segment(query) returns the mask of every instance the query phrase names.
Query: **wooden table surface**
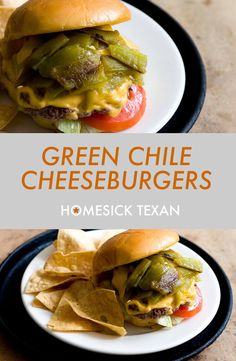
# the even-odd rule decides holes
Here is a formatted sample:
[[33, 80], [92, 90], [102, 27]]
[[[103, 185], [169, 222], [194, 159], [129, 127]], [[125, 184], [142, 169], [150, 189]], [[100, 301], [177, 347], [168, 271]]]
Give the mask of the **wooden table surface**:
[[[234, 292], [234, 296], [236, 296], [236, 263], [235, 259], [236, 251], [236, 230], [213, 231], [201, 230], [176, 230], [182, 235], [196, 243], [212, 255], [221, 265], [227, 274], [231, 282]], [[229, 324], [224, 332], [215, 343], [199, 355], [192, 359], [192, 361], [234, 361], [236, 353], [236, 334], [235, 330], [236, 322], [236, 312], [234, 310]], [[18, 246], [34, 235], [43, 232], [38, 230], [0, 230], [0, 263], [13, 250]], [[26, 353], [18, 347], [17, 348], [1, 328], [0, 331], [0, 361], [34, 361], [33, 359], [26, 355]]]
[[236, 23], [235, 19], [236, 9], [236, 0], [153, 0], [151, 1], [160, 6], [171, 14], [189, 33], [198, 47], [206, 65], [208, 86], [206, 101], [202, 112], [197, 122], [191, 132], [236, 132], [236, 80]]

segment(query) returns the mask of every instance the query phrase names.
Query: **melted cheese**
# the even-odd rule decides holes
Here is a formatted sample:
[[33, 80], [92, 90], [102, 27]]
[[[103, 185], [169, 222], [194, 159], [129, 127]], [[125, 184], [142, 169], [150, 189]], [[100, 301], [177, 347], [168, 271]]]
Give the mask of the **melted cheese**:
[[59, 96], [53, 99], [48, 97], [47, 94], [42, 98], [35, 94], [34, 90], [28, 86], [19, 86], [15, 88], [13, 84], [9, 79], [13, 76], [11, 68], [7, 66], [5, 61], [4, 71], [7, 67], [8, 80], [5, 75], [2, 80], [10, 95], [17, 103], [22, 108], [28, 108], [41, 109], [48, 106], [51, 106], [75, 110], [77, 114], [90, 113], [94, 111], [101, 111], [105, 110], [113, 117], [117, 116], [128, 101], [128, 90], [132, 84], [132, 80], [128, 78], [125, 79], [123, 83], [113, 90], [108, 89], [108, 87], [104, 87], [98, 90], [93, 90], [87, 91], [81, 94], [79, 90], [72, 91], [68, 94], [63, 96]]
[[[166, 308], [170, 309], [170, 314], [177, 308], [181, 305], [188, 303], [190, 304], [190, 307], [194, 303], [196, 299], [196, 295], [195, 280], [193, 279], [189, 288], [181, 291], [178, 291], [174, 294], [165, 296], [155, 303], [153, 303], [151, 299], [149, 301], [147, 305], [143, 303], [136, 299], [126, 301], [126, 312], [131, 315], [137, 314], [140, 313], [147, 313], [151, 311], [152, 309], [157, 308]], [[134, 305], [137, 307], [137, 311], [130, 309], [130, 305]]]
[[[134, 314], [147, 313], [153, 309], [154, 308], [172, 308], [172, 307], [174, 303], [174, 297], [173, 295], [169, 295], [165, 297], [164, 297], [159, 301], [156, 303], [151, 304], [150, 302], [147, 306], [138, 300], [131, 300], [127, 301], [126, 306], [127, 313], [132, 315]], [[134, 311], [128, 307], [132, 305], [137, 307], [137, 311]]]
[[[3, 71], [6, 75], [2, 81], [11, 96], [17, 103], [21, 109], [28, 108], [41, 109], [48, 106], [71, 109], [75, 111], [75, 117], [77, 118], [76, 114], [91, 113], [94, 111], [103, 111], [105, 110], [113, 117], [117, 116], [128, 101], [128, 91], [133, 81], [127, 77], [122, 84], [112, 91], [106, 87], [98, 90], [92, 90], [81, 94], [78, 90], [72, 91], [68, 94], [63, 96], [59, 96], [53, 99], [47, 96], [47, 92], [44, 98], [39, 97], [30, 86], [19, 86], [15, 88], [14, 83], [14, 79], [16, 79], [16, 64], [23, 63], [28, 56], [33, 47], [35, 48], [40, 39], [31, 36], [26, 42], [25, 46], [19, 52], [16, 56], [16, 59], [3, 59], [2, 65]], [[134, 43], [124, 38], [127, 45], [131, 48], [137, 48]], [[109, 49], [101, 49], [100, 51], [101, 55], [110, 55]], [[113, 30], [111, 26], [103, 26], [97, 28]]]
[[[181, 305], [188, 303], [190, 306], [194, 304], [196, 297], [195, 279], [193, 279], [189, 287], [181, 289], [174, 294], [163, 296], [158, 302], [153, 302], [152, 298], [149, 299], [148, 304], [144, 304], [137, 299], [128, 300], [125, 304], [125, 311], [128, 316], [134, 316], [135, 314], [146, 313], [150, 312], [153, 308], [168, 308], [170, 314], [177, 308]], [[128, 267], [123, 266], [117, 268], [113, 271], [113, 275], [112, 284], [118, 291], [120, 299], [123, 300], [124, 297], [126, 284], [128, 276]], [[135, 310], [130, 309], [130, 305], [136, 306], [137, 309]]]
[[159, 302], [152, 304], [145, 305], [140, 302], [136, 300], [132, 300], [132, 303], [137, 305], [140, 311], [135, 313], [128, 309], [127, 304], [125, 306], [124, 312], [125, 316], [125, 320], [132, 323], [137, 326], [141, 327], [145, 327], [160, 328], [156, 323], [156, 318], [147, 318], [143, 319], [136, 317], [137, 313], [147, 313], [155, 308], [165, 308], [165, 307], [169, 309], [168, 314], [171, 315], [175, 309], [184, 304], [189, 303], [190, 306], [194, 304], [196, 299], [196, 293], [195, 282], [193, 279], [191, 286], [183, 292], [177, 292], [176, 294], [167, 296], [162, 298]]

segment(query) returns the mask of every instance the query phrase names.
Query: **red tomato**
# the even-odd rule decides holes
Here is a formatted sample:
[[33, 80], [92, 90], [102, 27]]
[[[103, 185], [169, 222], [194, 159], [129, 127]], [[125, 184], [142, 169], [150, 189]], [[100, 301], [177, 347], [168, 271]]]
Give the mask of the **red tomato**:
[[173, 316], [184, 318], [188, 318], [192, 317], [201, 311], [203, 303], [202, 295], [200, 289], [196, 286], [197, 291], [197, 295], [196, 304], [193, 308], [186, 305], [180, 306], [180, 308], [173, 313]]
[[133, 85], [129, 93], [128, 97], [128, 101], [125, 106], [121, 111], [119, 115], [115, 117], [112, 117], [108, 115], [95, 114], [87, 118], [83, 119], [88, 125], [99, 130], [106, 132], [117, 132], [125, 130], [135, 125], [142, 117], [145, 111], [146, 107], [146, 97], [145, 90], [141, 86]]

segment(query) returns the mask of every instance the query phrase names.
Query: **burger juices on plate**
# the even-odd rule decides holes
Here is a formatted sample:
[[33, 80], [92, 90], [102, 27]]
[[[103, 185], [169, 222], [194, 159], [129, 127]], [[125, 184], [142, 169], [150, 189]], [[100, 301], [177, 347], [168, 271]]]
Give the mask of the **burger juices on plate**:
[[106, 288], [111, 288], [116, 290], [126, 321], [137, 326], [150, 327], [154, 328], [162, 326], [167, 327], [177, 324], [185, 318], [191, 317], [197, 314], [202, 308], [202, 296], [197, 284], [199, 280], [199, 275], [202, 271], [202, 266], [199, 260], [183, 257], [178, 253], [169, 248], [179, 241], [179, 237], [175, 232], [167, 230], [129, 230], [113, 237], [102, 245], [98, 250], [95, 256], [93, 264], [93, 271], [97, 285]]
[[2, 58], [1, 81], [12, 99], [17, 103], [19, 110], [29, 115], [40, 125], [47, 128], [67, 133], [94, 132], [117, 132], [130, 128], [140, 120], [145, 110], [146, 102], [143, 86], [143, 75], [146, 71], [147, 57], [139, 51], [135, 45], [123, 37], [118, 31], [113, 29], [112, 25], [129, 20], [131, 15], [127, 7], [119, 0], [30, 0], [14, 11], [7, 24], [4, 38], [1, 46]]

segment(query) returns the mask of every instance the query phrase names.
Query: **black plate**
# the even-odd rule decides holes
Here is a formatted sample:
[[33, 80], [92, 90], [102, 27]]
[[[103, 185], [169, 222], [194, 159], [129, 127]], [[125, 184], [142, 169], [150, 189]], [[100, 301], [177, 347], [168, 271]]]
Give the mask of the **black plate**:
[[[87, 359], [86, 357], [94, 356], [97, 360], [126, 359], [126, 356], [114, 356], [94, 353], [71, 346], [58, 340], [41, 329], [30, 317], [26, 311], [21, 300], [20, 285], [23, 274], [30, 261], [42, 250], [53, 242], [57, 234], [57, 230], [52, 230], [41, 234], [33, 238], [15, 250], [2, 264], [0, 268], [0, 321], [5, 329], [33, 360], [39, 359], [44, 361], [49, 359], [58, 361]], [[219, 281], [221, 292], [224, 296], [221, 300], [219, 308], [215, 317], [205, 330], [191, 340], [177, 347], [164, 351], [142, 356], [129, 356], [129, 360], [150, 360], [181, 361], [186, 360], [201, 352], [218, 338], [225, 328], [230, 317], [232, 309], [232, 291], [227, 277], [221, 268], [212, 257], [196, 245], [185, 239], [181, 238], [180, 242], [190, 248], [197, 253], [210, 265]]]
[[[206, 77], [204, 65], [198, 50], [194, 43], [186, 31], [182, 28], [180, 24], [170, 16], [163, 10], [149, 1], [147, 0], [125, 0], [127, 2], [143, 11], [157, 22], [169, 35], [173, 40], [178, 48], [184, 63], [186, 75], [186, 84], [184, 94], [181, 102], [176, 112], [164, 127], [158, 133], [185, 133], [190, 131], [197, 119], [200, 113], [204, 103], [206, 91]], [[151, 39], [147, 39], [147, 41], [151, 41]]]

